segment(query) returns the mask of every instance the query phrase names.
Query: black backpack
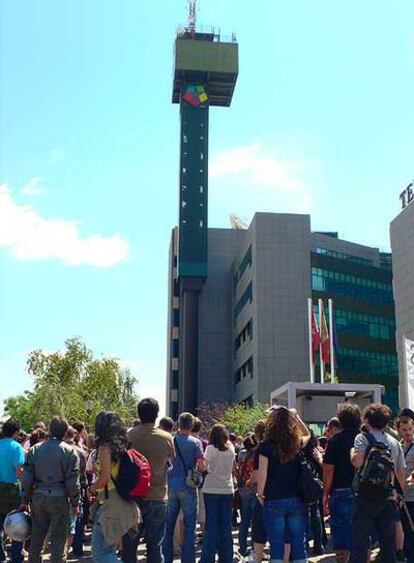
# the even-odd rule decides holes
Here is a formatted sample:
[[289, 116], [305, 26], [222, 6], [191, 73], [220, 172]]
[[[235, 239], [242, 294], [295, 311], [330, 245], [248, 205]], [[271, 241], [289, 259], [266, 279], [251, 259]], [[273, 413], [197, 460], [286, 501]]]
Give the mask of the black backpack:
[[393, 485], [394, 461], [389, 447], [382, 442], [378, 442], [371, 433], [365, 434], [369, 444], [366, 453], [364, 464], [357, 474], [356, 489], [359, 498], [363, 500], [370, 501], [387, 500], [392, 493]]
[[305, 504], [309, 506], [310, 505], [318, 503], [322, 499], [323, 491], [323, 484], [318, 474], [316, 464], [309, 459], [303, 452], [299, 452], [300, 472], [299, 484], [301, 495]]

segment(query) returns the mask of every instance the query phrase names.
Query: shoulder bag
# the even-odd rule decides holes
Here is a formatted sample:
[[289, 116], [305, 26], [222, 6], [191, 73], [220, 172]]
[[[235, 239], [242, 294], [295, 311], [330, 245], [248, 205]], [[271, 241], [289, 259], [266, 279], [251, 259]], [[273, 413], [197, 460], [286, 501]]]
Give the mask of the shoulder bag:
[[182, 465], [186, 474], [186, 485], [191, 488], [195, 489], [203, 487], [204, 478], [202, 473], [194, 468], [187, 468], [183, 457], [177, 442], [176, 438], [174, 438], [174, 444]]

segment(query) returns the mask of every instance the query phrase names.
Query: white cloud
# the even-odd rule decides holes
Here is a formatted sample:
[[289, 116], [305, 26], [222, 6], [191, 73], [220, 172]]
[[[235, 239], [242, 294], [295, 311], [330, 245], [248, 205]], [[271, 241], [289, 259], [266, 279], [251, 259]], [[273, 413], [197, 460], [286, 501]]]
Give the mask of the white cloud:
[[296, 154], [291, 158], [282, 157], [286, 150], [278, 150], [272, 146], [264, 146], [258, 142], [245, 146], [235, 147], [213, 156], [210, 169], [211, 204], [214, 212], [219, 209], [229, 214], [234, 213], [244, 217], [251, 216], [257, 211], [303, 213], [311, 213], [319, 187], [320, 165], [318, 161], [302, 154]]
[[24, 187], [22, 188], [21, 193], [28, 196], [32, 196], [41, 195], [44, 193], [44, 189], [40, 186], [43, 182], [43, 178], [41, 177], [32, 177]]
[[217, 155], [213, 160], [211, 167], [211, 177], [221, 177], [227, 175], [240, 175], [239, 180], [249, 184], [254, 187], [276, 188], [288, 191], [299, 187], [300, 183], [295, 176], [296, 172], [296, 165], [283, 162], [274, 151], [266, 151], [259, 143], [247, 146], [234, 148]]
[[18, 204], [13, 198], [11, 192], [7, 186], [3, 184], [0, 188], [0, 248], [5, 248], [15, 257], [22, 260], [31, 260], [52, 259], [60, 261], [71, 266], [89, 265], [97, 267], [110, 267], [126, 259], [129, 251], [129, 243], [117, 234], [106, 237], [100, 234], [96, 234], [86, 237], [81, 236], [78, 222], [61, 219], [51, 219], [43, 217], [31, 206]]

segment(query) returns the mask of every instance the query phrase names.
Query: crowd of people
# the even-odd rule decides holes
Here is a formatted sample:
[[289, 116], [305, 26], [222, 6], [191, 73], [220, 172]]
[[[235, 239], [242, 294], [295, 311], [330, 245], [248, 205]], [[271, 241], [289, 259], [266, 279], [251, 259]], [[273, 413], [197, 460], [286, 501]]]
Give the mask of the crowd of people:
[[[16, 509], [30, 513], [32, 525], [31, 536], [26, 542], [8, 541], [0, 531], [0, 561], [23, 562], [27, 555], [29, 563], [40, 563], [45, 550], [50, 550], [51, 563], [64, 563], [69, 551], [76, 559], [83, 556], [87, 529], [91, 528], [92, 560], [100, 563], [137, 562], [139, 542], [146, 543], [146, 560], [151, 563], [172, 563], [175, 558], [187, 563], [195, 563], [197, 546], [201, 551], [201, 563], [232, 563], [233, 557], [260, 562], [268, 558], [266, 546], [270, 546], [270, 560], [274, 563], [288, 562], [305, 563], [310, 555], [323, 555], [328, 543], [327, 524], [331, 546], [339, 563], [367, 563], [373, 547], [379, 547], [378, 559], [383, 563], [414, 562], [414, 486], [411, 478], [414, 468], [414, 412], [405, 408], [392, 424], [391, 410], [383, 404], [369, 404], [362, 413], [356, 404], [345, 403], [326, 424], [324, 436], [316, 437], [295, 410], [276, 405], [270, 409], [266, 420], [259, 420], [245, 437], [236, 436], [220, 423], [203, 429], [202, 422], [190, 413], [182, 413], [176, 422], [166, 416], [157, 423], [160, 409], [156, 400], [147, 397], [138, 403], [138, 418], [129, 430], [116, 412], [101, 412], [96, 418], [94, 432], [89, 435], [83, 423], [76, 421], [70, 425], [63, 417], [54, 417], [48, 427], [40, 421], [29, 435], [23, 433], [18, 421], [11, 419], [3, 422], [0, 443], [0, 529], [9, 511]], [[235, 528], [238, 534], [238, 550], [236, 554], [233, 539]]]

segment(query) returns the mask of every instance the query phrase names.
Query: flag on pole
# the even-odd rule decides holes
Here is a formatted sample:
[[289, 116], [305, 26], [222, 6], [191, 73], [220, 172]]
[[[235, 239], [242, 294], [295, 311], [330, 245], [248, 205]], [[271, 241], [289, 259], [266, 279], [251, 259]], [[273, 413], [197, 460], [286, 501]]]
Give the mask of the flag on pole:
[[321, 318], [320, 335], [322, 362], [325, 364], [330, 365], [330, 338], [327, 324], [325, 314], [324, 307], [322, 307]]
[[321, 343], [320, 333], [316, 317], [315, 312], [312, 307], [312, 347], [313, 359], [313, 363], [315, 363], [316, 357], [319, 347]]
[[414, 341], [407, 338], [405, 338], [405, 367], [408, 395], [407, 397], [408, 403], [406, 406], [412, 409], [414, 408]]
[[333, 315], [332, 323], [332, 327], [330, 327], [333, 336], [334, 356], [334, 361], [335, 369], [338, 369], [339, 363], [338, 364], [339, 346], [339, 340], [337, 330], [336, 322], [335, 320], [335, 316]]

